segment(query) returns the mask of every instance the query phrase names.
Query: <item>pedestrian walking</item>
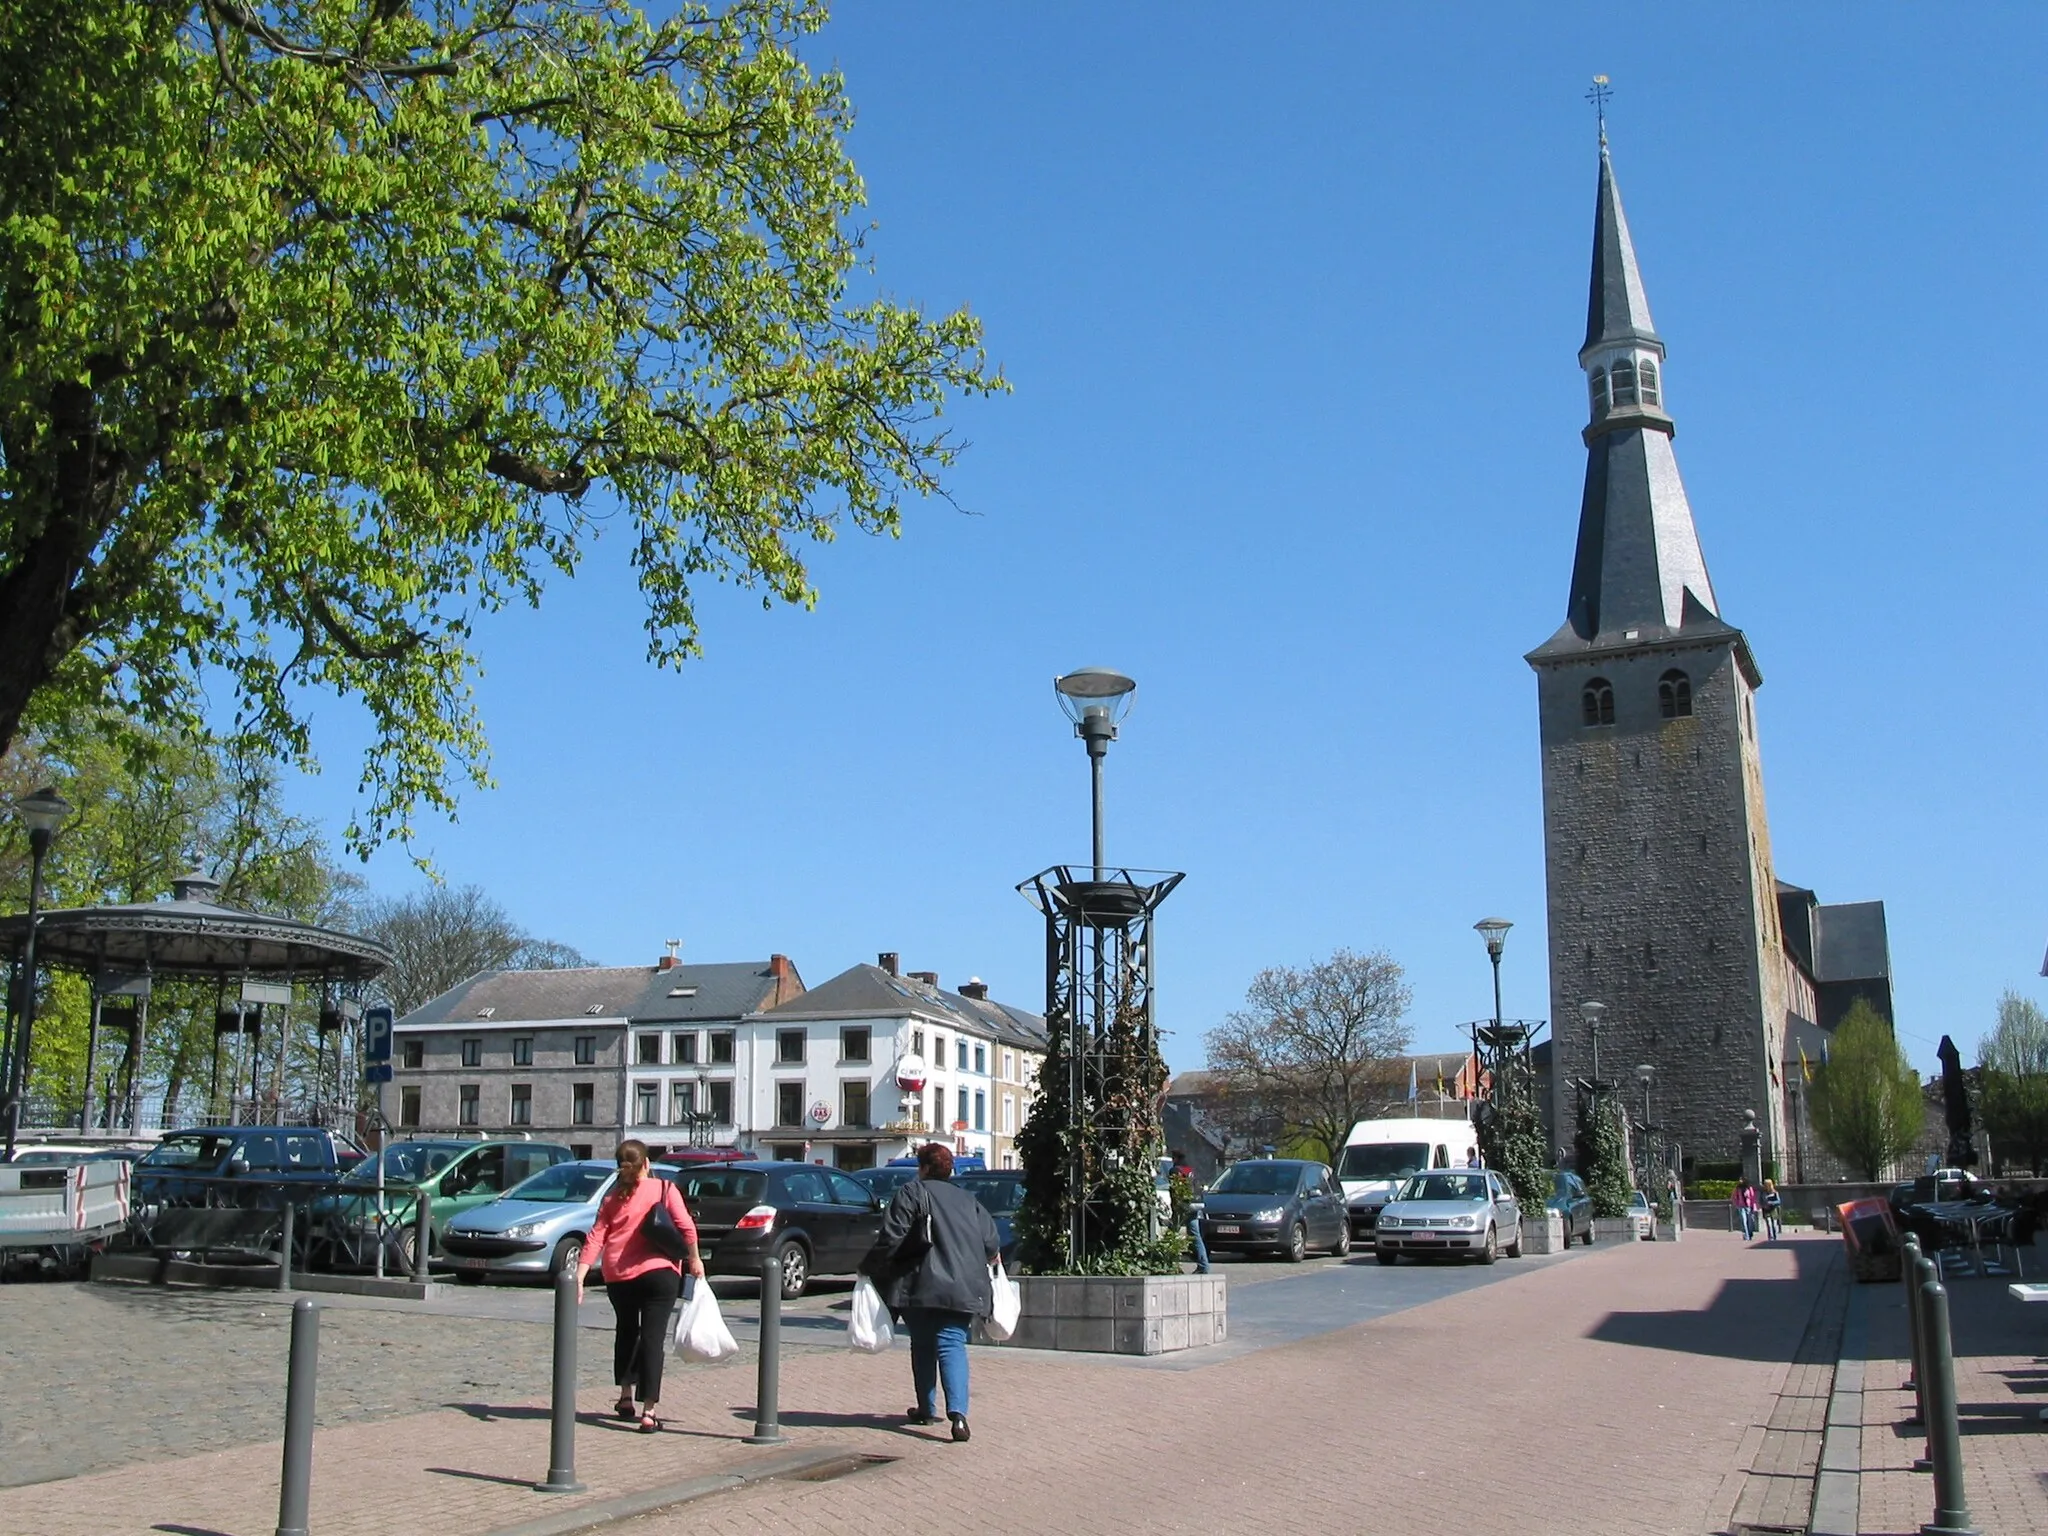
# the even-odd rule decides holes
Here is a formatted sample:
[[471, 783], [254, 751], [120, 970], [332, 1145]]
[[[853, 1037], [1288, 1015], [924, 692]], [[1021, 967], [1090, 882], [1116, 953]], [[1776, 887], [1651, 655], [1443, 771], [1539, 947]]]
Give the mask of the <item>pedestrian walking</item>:
[[991, 1272], [1001, 1248], [994, 1220], [976, 1198], [951, 1183], [954, 1155], [944, 1144], [932, 1141], [918, 1151], [918, 1178], [903, 1185], [893, 1197], [878, 1241], [861, 1268], [875, 1283], [886, 1305], [903, 1316], [909, 1332], [915, 1401], [907, 1416], [914, 1426], [938, 1423], [938, 1388], [943, 1387], [953, 1441], [969, 1441], [969, 1370], [967, 1348], [970, 1329], [993, 1310]]
[[1746, 1240], [1754, 1240], [1757, 1234], [1758, 1220], [1761, 1208], [1758, 1193], [1754, 1184], [1745, 1176], [1738, 1181], [1734, 1200], [1743, 1235]]
[[616, 1317], [614, 1375], [621, 1394], [614, 1410], [618, 1418], [637, 1421], [641, 1433], [656, 1433], [663, 1425], [657, 1413], [671, 1317], [678, 1298], [684, 1268], [700, 1284], [704, 1276], [695, 1226], [681, 1193], [671, 1181], [651, 1172], [648, 1146], [636, 1139], [627, 1139], [616, 1150], [618, 1177], [602, 1202], [575, 1269], [580, 1304], [592, 1259], [597, 1261]]
[[1169, 1155], [1172, 1160], [1171, 1178], [1185, 1180], [1188, 1197], [1186, 1222], [1197, 1274], [1211, 1273], [1211, 1263], [1201, 1228], [1201, 1207], [1194, 1189], [1192, 1168], [1181, 1149], [1171, 1149]]
[[1766, 1178], [1763, 1182], [1760, 1206], [1762, 1218], [1768, 1238], [1774, 1241], [1782, 1238], [1781, 1210], [1783, 1201], [1773, 1179]]

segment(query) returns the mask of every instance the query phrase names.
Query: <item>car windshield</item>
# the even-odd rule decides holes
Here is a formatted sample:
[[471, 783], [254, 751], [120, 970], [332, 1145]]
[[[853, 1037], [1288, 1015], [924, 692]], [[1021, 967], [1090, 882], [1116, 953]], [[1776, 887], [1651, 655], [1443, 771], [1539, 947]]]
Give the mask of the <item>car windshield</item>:
[[1638, 1190], [1632, 1194], [1630, 1204], [1632, 1208], [1643, 1209], [1648, 1209], [1649, 1203], [1644, 1192]]
[[1343, 1151], [1338, 1176], [1345, 1180], [1388, 1180], [1408, 1177], [1425, 1168], [1429, 1160], [1429, 1146], [1419, 1143], [1373, 1143], [1347, 1146]]
[[1553, 1191], [1555, 1195], [1567, 1196], [1572, 1194], [1570, 1177], [1561, 1171], [1554, 1175], [1553, 1184]]
[[1004, 1215], [1016, 1211], [1021, 1204], [1023, 1193], [1022, 1181], [1017, 1179], [982, 1178], [962, 1180], [962, 1184], [991, 1214]]
[[504, 1199], [538, 1203], [579, 1203], [594, 1200], [615, 1172], [611, 1166], [568, 1163], [552, 1167], [530, 1177], [506, 1193]]
[[343, 1182], [351, 1184], [374, 1184], [377, 1179], [377, 1168], [382, 1165], [386, 1182], [420, 1182], [444, 1170], [466, 1147], [430, 1143], [402, 1142], [389, 1147], [376, 1157], [366, 1159], [357, 1165], [346, 1176]]
[[1399, 1198], [1404, 1201], [1479, 1201], [1488, 1199], [1488, 1182], [1483, 1174], [1433, 1172], [1410, 1179], [1400, 1192]]
[[1262, 1161], [1237, 1163], [1228, 1168], [1211, 1188], [1212, 1193], [1267, 1195], [1292, 1194], [1299, 1179], [1299, 1169], [1293, 1164]]
[[141, 1160], [141, 1166], [153, 1168], [214, 1167], [226, 1155], [234, 1140], [232, 1135], [207, 1134], [165, 1138]]

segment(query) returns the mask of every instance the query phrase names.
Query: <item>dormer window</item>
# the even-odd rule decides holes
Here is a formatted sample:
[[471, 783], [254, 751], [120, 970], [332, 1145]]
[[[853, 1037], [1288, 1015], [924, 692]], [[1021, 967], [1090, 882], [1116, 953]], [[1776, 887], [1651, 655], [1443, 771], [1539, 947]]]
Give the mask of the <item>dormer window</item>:
[[1589, 388], [1592, 416], [1595, 421], [1605, 416], [1608, 409], [1607, 386], [1607, 374], [1605, 368], [1595, 367], [1589, 377]]
[[1656, 361], [1644, 357], [1638, 364], [1639, 386], [1642, 405], [1649, 407], [1661, 407], [1659, 372]]
[[1683, 672], [1675, 669], [1666, 672], [1659, 681], [1659, 704], [1661, 717], [1667, 719], [1692, 716], [1693, 710], [1689, 677]]
[[1603, 678], [1596, 678], [1585, 687], [1582, 696], [1582, 725], [1588, 727], [1614, 724], [1614, 691], [1609, 682]]
[[1623, 359], [1615, 362], [1611, 368], [1610, 381], [1612, 403], [1615, 408], [1635, 406], [1638, 402], [1636, 366], [1632, 360]]

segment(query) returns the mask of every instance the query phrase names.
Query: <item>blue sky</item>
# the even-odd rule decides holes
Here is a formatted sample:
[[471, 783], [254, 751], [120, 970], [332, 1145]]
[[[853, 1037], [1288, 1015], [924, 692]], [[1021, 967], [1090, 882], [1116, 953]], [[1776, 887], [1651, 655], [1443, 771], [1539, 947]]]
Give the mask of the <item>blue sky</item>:
[[[1491, 1000], [1476, 918], [1507, 916], [1506, 1010], [1547, 1014], [1534, 678], [1520, 658], [1562, 620], [1583, 467], [1581, 341], [1597, 155], [1587, 80], [1610, 74], [1612, 151], [1661, 335], [1681, 463], [1724, 618], [1746, 629], [1766, 677], [1758, 713], [1778, 870], [1829, 900], [1887, 901], [1902, 1040], [1925, 1071], [1945, 1030], [1970, 1053], [2007, 985], [2041, 994], [2039, 587], [2044, 564], [2041, 398], [2048, 39], [2035, 8], [1319, 7], [1278, 20], [1244, 7], [892, 4], [847, 5], [811, 51], [847, 73], [882, 285], [932, 310], [971, 304], [1016, 393], [952, 413], [971, 447], [951, 482], [962, 508], [911, 507], [900, 542], [852, 536], [817, 554], [818, 611], [766, 613], [744, 592], [706, 595], [706, 659], [677, 675], [648, 667], [621, 538], [529, 612], [487, 623], [482, 697], [499, 784], [420, 840], [450, 880], [483, 884], [529, 927], [613, 963], [651, 962], [673, 936], [696, 961], [790, 954], [813, 984], [881, 950], [1032, 1007], [1042, 1001], [1042, 933], [1015, 882], [1087, 850], [1087, 763], [1048, 686], [1059, 670], [1111, 664], [1140, 680], [1137, 705], [1107, 764], [1111, 858], [1189, 873], [1160, 924], [1160, 1014], [1175, 1069], [1200, 1065], [1202, 1038], [1263, 966], [1382, 948], [1408, 968], [1416, 1045], [1443, 1049]], [[294, 793], [338, 830], [355, 777], [351, 711], [327, 705], [315, 729], [329, 769]], [[380, 892], [418, 883], [402, 851], [369, 866]]]

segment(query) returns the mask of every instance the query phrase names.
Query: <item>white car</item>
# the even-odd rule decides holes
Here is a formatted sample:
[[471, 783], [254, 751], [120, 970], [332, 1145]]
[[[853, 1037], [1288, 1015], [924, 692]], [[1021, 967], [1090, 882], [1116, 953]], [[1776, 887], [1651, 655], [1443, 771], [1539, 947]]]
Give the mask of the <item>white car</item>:
[[1654, 1214], [1645, 1192], [1637, 1189], [1631, 1196], [1628, 1209], [1628, 1216], [1635, 1226], [1637, 1240], [1650, 1241], [1654, 1235], [1653, 1226]]

